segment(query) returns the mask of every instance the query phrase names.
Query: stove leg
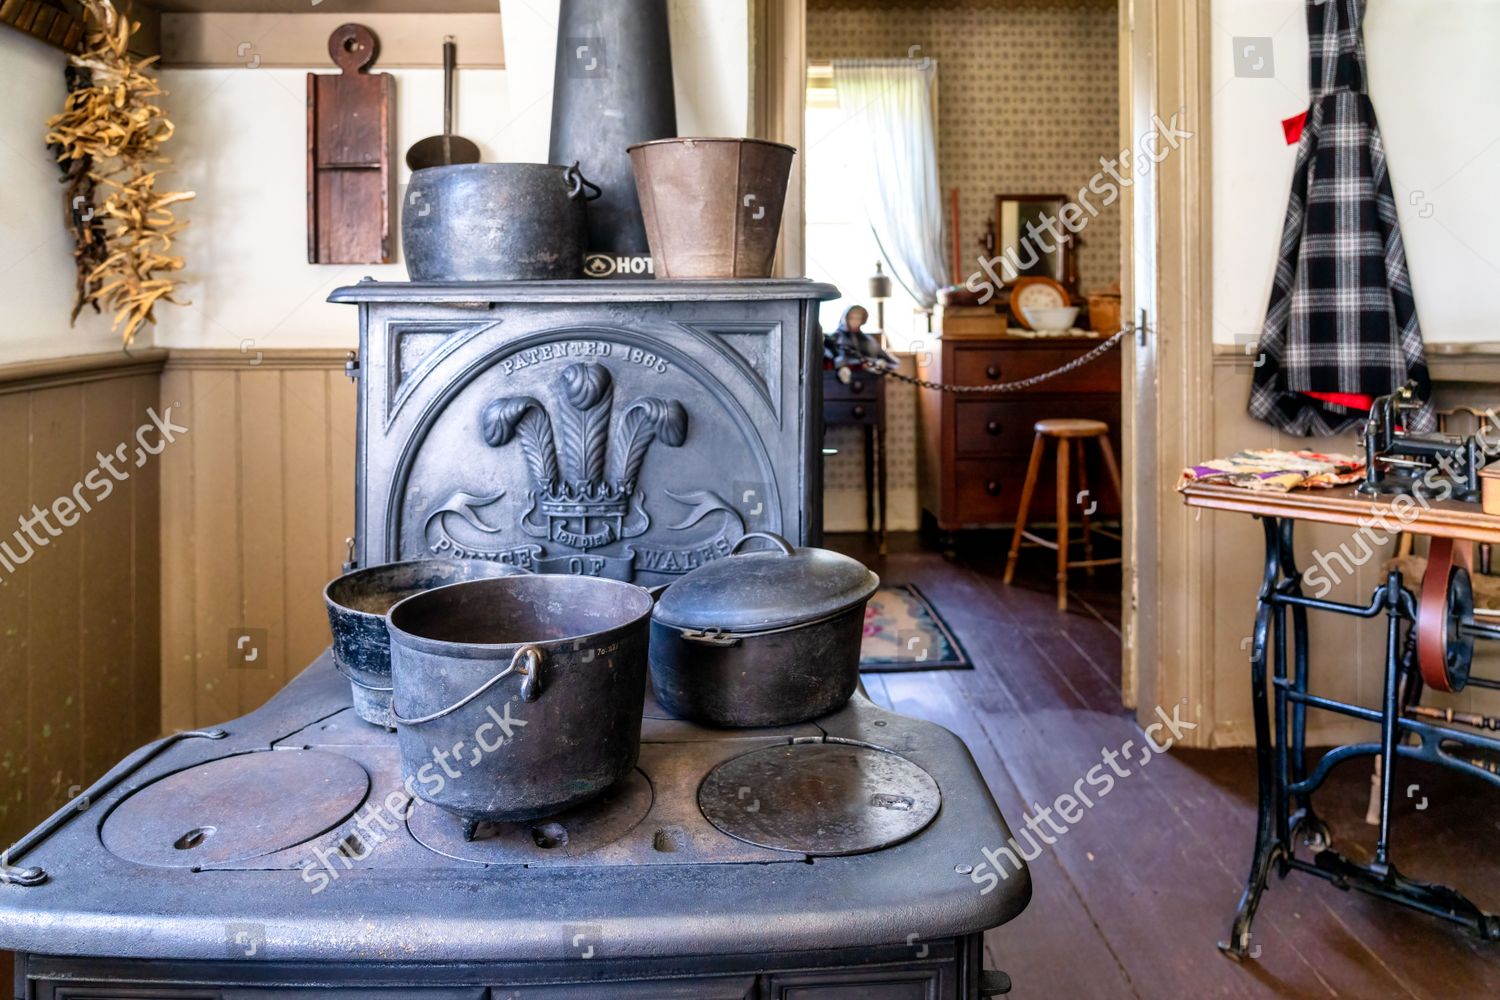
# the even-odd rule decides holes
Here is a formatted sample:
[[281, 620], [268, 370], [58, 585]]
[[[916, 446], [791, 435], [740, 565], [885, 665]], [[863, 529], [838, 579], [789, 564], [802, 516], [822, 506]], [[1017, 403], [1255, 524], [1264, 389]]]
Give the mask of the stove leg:
[[1268, 880], [1273, 861], [1282, 856], [1284, 848], [1276, 833], [1277, 815], [1281, 811], [1277, 780], [1277, 756], [1272, 743], [1271, 724], [1267, 702], [1267, 674], [1274, 606], [1272, 600], [1280, 579], [1282, 542], [1277, 518], [1263, 518], [1266, 547], [1265, 569], [1258, 599], [1252, 643], [1251, 675], [1256, 743], [1258, 803], [1256, 840], [1249, 875], [1233, 923], [1229, 940], [1218, 943], [1222, 952], [1236, 960], [1256, 955], [1250, 951], [1251, 924]]
[[463, 822], [462, 835], [465, 842], [471, 842], [475, 839], [481, 821], [479, 819], [464, 817]]

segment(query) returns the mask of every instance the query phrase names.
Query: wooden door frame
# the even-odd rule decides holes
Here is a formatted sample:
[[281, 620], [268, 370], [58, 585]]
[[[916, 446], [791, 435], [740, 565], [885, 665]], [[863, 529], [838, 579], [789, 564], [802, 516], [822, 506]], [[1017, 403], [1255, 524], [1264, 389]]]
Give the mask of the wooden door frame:
[[790, 175], [773, 273], [779, 276], [804, 276], [805, 268], [804, 158], [800, 153], [804, 144], [804, 122], [807, 81], [807, 0], [751, 0], [750, 43], [751, 47], [750, 116], [751, 136], [789, 144], [799, 149]]
[[1124, 356], [1125, 519], [1126, 571], [1122, 594], [1124, 646], [1122, 688], [1142, 725], [1156, 716], [1157, 707], [1182, 706], [1181, 717], [1199, 724], [1179, 741], [1187, 746], [1211, 746], [1213, 691], [1211, 570], [1214, 545], [1209, 523], [1192, 516], [1175, 493], [1181, 468], [1202, 459], [1213, 442], [1211, 248], [1211, 75], [1210, 16], [1201, 0], [1121, 0], [1122, 146], [1136, 147], [1157, 116], [1169, 122], [1175, 114], [1192, 135], [1128, 189], [1125, 201], [1123, 303], [1126, 315], [1139, 320], [1144, 309], [1150, 328], [1144, 338], [1128, 338]]

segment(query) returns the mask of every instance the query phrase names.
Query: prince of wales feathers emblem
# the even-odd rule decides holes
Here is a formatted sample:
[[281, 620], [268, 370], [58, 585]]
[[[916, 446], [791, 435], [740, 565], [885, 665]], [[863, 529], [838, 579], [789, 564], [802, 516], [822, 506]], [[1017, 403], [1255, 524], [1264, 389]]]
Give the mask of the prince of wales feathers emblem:
[[[658, 440], [671, 448], [682, 446], [687, 434], [687, 412], [679, 401], [642, 396], [624, 406], [611, 444], [614, 387], [610, 370], [595, 362], [578, 362], [565, 367], [556, 381], [565, 405], [557, 407], [555, 436], [552, 415], [533, 396], [498, 397], [484, 408], [481, 419], [482, 435], [488, 444], [497, 448], [519, 439], [532, 485], [521, 527], [528, 534], [585, 551], [646, 533], [651, 524], [637, 487], [640, 470], [651, 445]], [[546, 521], [534, 521], [538, 510]]]

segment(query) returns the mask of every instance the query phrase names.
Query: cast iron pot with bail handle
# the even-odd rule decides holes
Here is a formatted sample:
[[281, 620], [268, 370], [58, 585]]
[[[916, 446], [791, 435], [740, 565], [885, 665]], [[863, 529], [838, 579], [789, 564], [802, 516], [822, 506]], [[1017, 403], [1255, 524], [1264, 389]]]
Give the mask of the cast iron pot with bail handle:
[[[729, 557], [704, 564], [667, 588], [659, 598], [651, 622], [650, 664], [654, 690], [659, 704], [678, 717], [717, 726], [748, 727], [791, 725], [824, 715], [844, 705], [857, 687], [865, 605], [878, 587], [879, 578], [859, 561], [827, 549], [794, 547], [785, 538], [767, 531], [744, 534]], [[776, 548], [739, 553], [738, 547], [750, 539], [770, 540]]]
[[586, 202], [599, 197], [599, 188], [584, 178], [576, 162], [568, 166], [522, 163], [467, 163], [423, 168], [412, 172], [402, 212], [401, 228], [403, 253], [411, 281], [486, 281], [582, 279], [587, 231]]
[[622, 581], [571, 575], [524, 575], [457, 583], [414, 596], [397, 604], [389, 613], [394, 693], [393, 711], [406, 786], [420, 798], [462, 818], [469, 840], [480, 822], [512, 822], [549, 816], [597, 796], [634, 767], [638, 759], [645, 691], [651, 598], [645, 590]]

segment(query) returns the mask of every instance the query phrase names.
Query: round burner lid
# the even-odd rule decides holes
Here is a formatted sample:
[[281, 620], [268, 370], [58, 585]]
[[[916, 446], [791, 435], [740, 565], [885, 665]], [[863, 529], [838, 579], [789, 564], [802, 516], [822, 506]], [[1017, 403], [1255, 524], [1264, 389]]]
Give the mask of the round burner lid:
[[465, 841], [462, 819], [428, 803], [416, 800], [407, 825], [413, 836], [428, 849], [451, 858], [485, 864], [512, 864], [543, 865], [567, 862], [615, 842], [635, 828], [649, 812], [654, 800], [651, 783], [639, 770], [634, 770], [611, 786], [602, 796], [549, 818], [525, 822], [480, 824], [472, 841]]
[[237, 862], [268, 855], [305, 842], [340, 825], [365, 801], [371, 782], [363, 766], [340, 754], [309, 750], [274, 750], [221, 758], [171, 774], [135, 791], [110, 813], [100, 833], [105, 848], [124, 860], [157, 867], [200, 867]]
[[699, 805], [706, 818], [725, 834], [758, 846], [816, 856], [836, 856], [869, 852], [904, 841], [926, 827], [938, 813], [942, 797], [936, 782], [919, 766], [896, 754], [864, 746], [835, 743], [807, 743], [774, 746], [750, 752], [724, 763], [710, 773], [699, 789]]

